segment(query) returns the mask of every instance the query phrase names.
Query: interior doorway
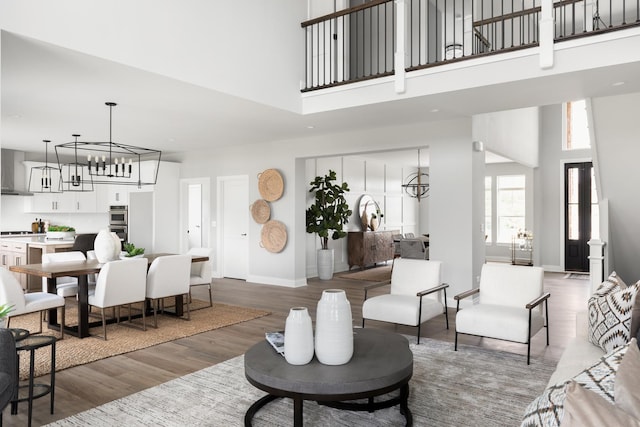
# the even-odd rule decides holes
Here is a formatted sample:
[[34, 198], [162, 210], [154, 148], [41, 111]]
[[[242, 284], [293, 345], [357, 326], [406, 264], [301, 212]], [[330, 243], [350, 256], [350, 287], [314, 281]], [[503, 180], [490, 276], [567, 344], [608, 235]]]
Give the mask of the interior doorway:
[[186, 178], [180, 180], [180, 252], [184, 253], [189, 249], [193, 247], [212, 247], [212, 242], [210, 236], [210, 227], [206, 226], [210, 223], [211, 212], [210, 193], [210, 178]]
[[597, 232], [599, 223], [598, 218], [598, 203], [592, 162], [577, 162], [573, 163], [566, 163], [564, 167], [565, 197], [565, 271], [589, 272], [589, 249], [588, 242]]
[[202, 186], [200, 183], [188, 184], [188, 249], [202, 247]]

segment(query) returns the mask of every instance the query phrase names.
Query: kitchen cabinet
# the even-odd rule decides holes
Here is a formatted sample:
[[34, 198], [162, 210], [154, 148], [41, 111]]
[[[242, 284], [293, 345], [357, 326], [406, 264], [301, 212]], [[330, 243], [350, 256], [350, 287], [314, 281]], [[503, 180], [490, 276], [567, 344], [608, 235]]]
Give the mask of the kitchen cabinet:
[[393, 259], [394, 255], [394, 251], [393, 234], [399, 234], [399, 231], [368, 231], [366, 232], [349, 232], [347, 245], [348, 247], [348, 259], [349, 269], [356, 265], [363, 269], [365, 266]]
[[[7, 240], [2, 240], [0, 243], [0, 257], [2, 266], [7, 267], [14, 265], [20, 265], [27, 264], [27, 244], [23, 242], [18, 242]], [[23, 289], [27, 290], [27, 276], [22, 273], [13, 273], [20, 283]]]

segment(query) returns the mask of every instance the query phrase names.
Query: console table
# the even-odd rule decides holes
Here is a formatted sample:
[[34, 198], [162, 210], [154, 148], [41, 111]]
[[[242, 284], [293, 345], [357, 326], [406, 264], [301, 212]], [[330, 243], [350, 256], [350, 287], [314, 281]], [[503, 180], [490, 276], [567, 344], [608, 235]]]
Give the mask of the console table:
[[394, 248], [393, 235], [401, 233], [398, 231], [360, 231], [358, 232], [348, 232], [348, 258], [349, 270], [355, 265], [363, 269], [365, 266], [387, 261], [394, 258]]
[[[245, 376], [252, 385], [269, 393], [254, 403], [247, 411], [245, 417], [245, 426], [251, 426], [254, 415], [269, 402], [281, 397], [292, 398], [294, 403], [294, 427], [301, 427], [303, 422], [303, 400], [311, 400], [334, 408], [371, 412], [375, 410], [400, 405], [400, 412], [405, 418], [407, 427], [412, 425], [412, 416], [408, 406], [409, 382], [413, 372], [413, 355], [404, 336], [387, 331], [369, 328], [356, 328], [354, 332], [354, 351], [352, 359], [344, 365], [331, 366], [322, 364], [315, 358], [307, 365], [291, 365], [264, 340], [254, 345], [245, 354]], [[399, 396], [385, 401], [374, 402], [374, 398], [395, 390], [400, 390]], [[367, 403], [344, 402], [363, 398], [369, 399]]]

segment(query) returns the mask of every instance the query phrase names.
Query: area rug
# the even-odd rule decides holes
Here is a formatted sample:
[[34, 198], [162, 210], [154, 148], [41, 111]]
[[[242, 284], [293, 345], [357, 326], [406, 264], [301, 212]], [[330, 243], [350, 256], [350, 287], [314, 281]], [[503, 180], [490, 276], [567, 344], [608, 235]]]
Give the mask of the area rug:
[[[527, 405], [543, 391], [554, 368], [551, 363], [534, 359], [527, 365], [525, 356], [463, 345], [455, 352], [452, 344], [424, 338], [420, 345], [410, 344], [414, 355], [414, 373], [410, 383], [409, 405], [416, 426], [456, 427], [472, 425], [478, 427], [519, 426]], [[49, 425], [66, 427], [85, 426], [104, 427], [116, 425], [193, 426], [243, 426], [244, 414], [250, 405], [266, 394], [248, 383], [244, 376], [243, 355], [224, 362], [55, 422]], [[373, 413], [344, 411], [321, 406], [313, 402], [304, 402], [304, 426], [339, 426], [360, 427], [405, 425], [397, 407], [380, 410]], [[254, 418], [254, 427], [292, 425], [293, 406], [291, 399], [281, 399], [270, 403], [259, 411]]]
[[380, 282], [390, 280], [391, 276], [391, 272], [392, 264], [372, 268], [368, 269], [351, 272], [345, 272], [338, 275], [341, 279], [350, 279], [364, 281]]
[[[212, 307], [203, 308], [191, 311], [191, 320], [187, 321], [179, 318], [158, 314], [158, 329], [153, 328], [153, 317], [147, 317], [147, 331], [119, 324], [107, 325], [107, 341], [102, 340], [102, 326], [89, 329], [92, 335], [100, 335], [81, 339], [65, 334], [64, 339], [56, 342], [56, 371], [145, 348], [162, 343], [258, 318], [269, 314], [269, 312], [250, 308], [214, 303]], [[39, 376], [49, 372], [50, 360], [50, 346], [36, 351], [35, 375]], [[11, 327], [28, 329], [33, 332], [37, 332], [38, 314], [17, 317], [11, 320]], [[21, 378], [28, 378], [28, 352], [20, 352]], [[67, 308], [66, 319], [72, 324], [76, 309]], [[59, 336], [59, 332], [47, 329], [43, 323], [43, 334]], [[194, 299], [192, 306], [197, 308], [209, 303]], [[141, 319], [135, 319], [134, 324], [141, 325]]]
[[588, 280], [591, 278], [590, 277], [589, 273], [568, 273], [563, 277], [566, 279], [571, 279]]

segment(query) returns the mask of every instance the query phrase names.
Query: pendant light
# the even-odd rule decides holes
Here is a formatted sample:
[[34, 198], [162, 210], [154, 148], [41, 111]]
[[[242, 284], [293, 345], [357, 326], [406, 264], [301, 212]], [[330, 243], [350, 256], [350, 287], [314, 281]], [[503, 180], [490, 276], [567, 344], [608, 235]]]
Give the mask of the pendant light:
[[35, 166], [31, 168], [29, 182], [28, 191], [34, 193], [62, 193], [62, 186], [61, 173], [59, 168], [53, 167], [48, 165], [48, 144], [52, 141], [48, 140], [42, 140], [45, 144], [45, 166]]

